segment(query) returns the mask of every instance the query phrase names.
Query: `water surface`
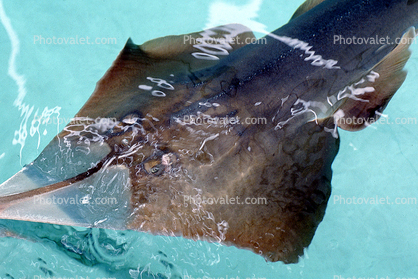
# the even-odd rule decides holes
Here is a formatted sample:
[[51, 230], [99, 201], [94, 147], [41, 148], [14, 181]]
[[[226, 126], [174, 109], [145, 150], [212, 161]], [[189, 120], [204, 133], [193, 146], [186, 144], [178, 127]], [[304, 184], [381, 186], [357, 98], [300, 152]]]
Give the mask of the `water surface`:
[[[418, 276], [417, 257], [418, 239], [417, 235], [418, 161], [418, 123], [407, 124], [376, 124], [358, 133], [341, 132], [341, 147], [333, 166], [333, 191], [324, 220], [320, 225], [311, 244], [298, 264], [266, 263], [263, 258], [247, 251], [225, 246], [176, 238], [156, 236], [135, 232], [122, 232], [67, 227], [12, 221], [0, 221], [0, 233], [13, 237], [0, 237], [0, 278], [80, 277], [149, 278], [225, 277], [232, 278], [281, 278], [414, 277]], [[155, 1], [38, 1], [32, 6], [23, 1], [4, 1], [2, 7], [9, 22], [4, 21], [0, 30], [0, 109], [1, 113], [0, 182], [4, 181], [36, 157], [65, 123], [52, 122], [46, 125], [32, 125], [35, 115], [50, 114], [65, 122], [79, 110], [93, 91], [96, 83], [110, 66], [129, 36], [138, 44], [160, 36], [195, 32], [214, 25], [237, 22], [268, 30], [274, 30], [286, 22], [300, 2], [262, 0], [243, 3], [236, 1]], [[407, 65], [409, 76], [385, 111], [390, 123], [400, 119], [418, 119], [417, 106], [418, 48], [416, 42], [411, 46], [414, 53]], [[95, 45], [41, 43], [41, 38], [87, 37], [92, 38], [112, 38], [114, 43]], [[14, 77], [8, 76], [10, 57], [14, 58]], [[383, 198], [388, 202], [370, 205], [372, 200]]]

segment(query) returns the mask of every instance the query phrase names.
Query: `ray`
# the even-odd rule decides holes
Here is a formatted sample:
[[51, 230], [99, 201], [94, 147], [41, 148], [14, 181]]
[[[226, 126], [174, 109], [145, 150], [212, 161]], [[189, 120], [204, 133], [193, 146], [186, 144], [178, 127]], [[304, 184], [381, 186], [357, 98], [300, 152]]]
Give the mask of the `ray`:
[[[410, 55], [409, 47], [416, 35], [415, 27], [418, 22], [418, 3], [409, 0], [371, 1], [349, 0], [308, 1], [296, 11], [287, 24], [257, 40], [248, 27], [237, 24], [224, 25], [189, 34], [159, 38], [137, 45], [130, 38], [106, 74], [97, 84], [93, 94], [72, 120], [48, 145], [36, 159], [0, 186], [0, 218], [78, 226], [141, 231], [157, 234], [212, 241], [251, 250], [268, 260], [295, 263], [309, 245], [324, 215], [331, 192], [332, 163], [339, 149], [338, 129], [353, 131], [361, 130], [376, 121], [405, 79], [406, 73], [403, 69]], [[359, 38], [389, 38], [383, 44], [347, 44], [340, 41], [352, 34]]]

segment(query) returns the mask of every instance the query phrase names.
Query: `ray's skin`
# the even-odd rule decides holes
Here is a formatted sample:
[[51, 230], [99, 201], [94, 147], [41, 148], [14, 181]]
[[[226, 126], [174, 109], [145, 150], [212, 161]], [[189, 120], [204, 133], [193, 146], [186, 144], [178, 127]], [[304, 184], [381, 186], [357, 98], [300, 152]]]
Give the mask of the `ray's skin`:
[[[331, 191], [331, 165], [338, 151], [339, 141], [337, 127], [355, 131], [366, 127], [372, 119], [377, 119], [405, 78], [404, 66], [410, 55], [408, 48], [415, 35], [414, 27], [418, 21], [418, 4], [411, 0], [333, 1], [307, 1], [295, 14], [289, 23], [263, 38], [263, 44], [236, 44], [255, 37], [245, 26], [232, 24], [182, 36], [172, 36], [156, 39], [139, 46], [129, 40], [117, 59], [99, 82], [92, 96], [75, 117], [32, 163], [0, 186], [0, 218], [34, 221], [59, 224], [134, 230], [220, 242], [251, 250], [271, 261], [296, 262], [313, 238], [316, 228], [322, 220]], [[399, 44], [375, 45], [340, 45], [333, 42], [335, 34], [354, 34], [358, 37], [389, 37], [392, 42], [401, 37], [406, 40]], [[50, 205], [41, 204], [42, 199], [53, 198], [68, 199], [75, 196], [83, 198], [80, 204]], [[93, 201], [102, 197], [115, 198], [116, 204], [101, 205]], [[184, 43], [184, 36], [192, 38], [200, 43]], [[346, 121], [354, 118], [363, 120], [355, 123]]]

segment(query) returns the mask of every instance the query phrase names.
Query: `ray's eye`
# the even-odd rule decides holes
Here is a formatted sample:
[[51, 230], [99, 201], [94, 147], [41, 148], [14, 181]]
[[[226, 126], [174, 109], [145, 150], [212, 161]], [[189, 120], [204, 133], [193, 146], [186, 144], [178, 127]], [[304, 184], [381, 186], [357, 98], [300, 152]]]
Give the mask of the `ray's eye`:
[[152, 160], [147, 161], [144, 163], [144, 167], [147, 173], [157, 176], [161, 175], [164, 171], [165, 170], [165, 166], [161, 164], [161, 160], [154, 159]]
[[150, 172], [151, 174], [156, 175], [156, 176], [161, 175], [165, 168], [162, 164], [157, 164], [159, 165], [156, 165], [152, 167], [151, 166]]

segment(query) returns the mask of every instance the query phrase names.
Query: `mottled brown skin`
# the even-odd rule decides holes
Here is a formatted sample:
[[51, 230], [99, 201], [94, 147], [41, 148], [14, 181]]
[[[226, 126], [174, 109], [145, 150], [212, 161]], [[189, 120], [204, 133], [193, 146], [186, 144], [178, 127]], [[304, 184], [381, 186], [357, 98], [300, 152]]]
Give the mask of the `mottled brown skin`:
[[[258, 127], [247, 127], [241, 136], [234, 135], [234, 127], [207, 127], [198, 129], [207, 133], [219, 133], [229, 128], [231, 135], [222, 135], [213, 141], [208, 141], [200, 151], [203, 138], [187, 131], [185, 126], [174, 124], [169, 127], [161, 127], [151, 134], [154, 147], [146, 145], [127, 160], [119, 160], [114, 163], [125, 164], [130, 170], [132, 189], [132, 204], [135, 209], [132, 220], [127, 228], [159, 234], [175, 235], [195, 239], [204, 239], [212, 241], [221, 241], [227, 244], [250, 249], [272, 261], [297, 262], [305, 247], [311, 242], [315, 230], [322, 219], [331, 190], [331, 164], [338, 149], [338, 140], [329, 133], [324, 133], [322, 127], [314, 122], [309, 122], [295, 130], [291, 128], [278, 131], [271, 127], [263, 131]], [[205, 198], [239, 197], [242, 202], [248, 197], [264, 197], [268, 204], [199, 204], [195, 204], [183, 201], [185, 196], [197, 197], [199, 191]], [[153, 175], [146, 163], [153, 160], [155, 165], [161, 164], [163, 154], [172, 154], [172, 164], [169, 170]], [[111, 146], [121, 142], [121, 138], [113, 138], [108, 141]], [[272, 146], [271, 142], [277, 137], [281, 138], [280, 143]], [[137, 143], [144, 139], [140, 137], [132, 139], [132, 143]], [[228, 224], [223, 228], [222, 221]], [[128, 132], [124, 137], [130, 137]]]

